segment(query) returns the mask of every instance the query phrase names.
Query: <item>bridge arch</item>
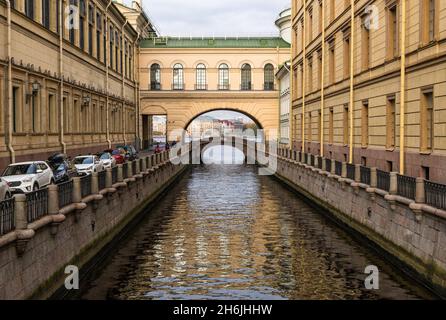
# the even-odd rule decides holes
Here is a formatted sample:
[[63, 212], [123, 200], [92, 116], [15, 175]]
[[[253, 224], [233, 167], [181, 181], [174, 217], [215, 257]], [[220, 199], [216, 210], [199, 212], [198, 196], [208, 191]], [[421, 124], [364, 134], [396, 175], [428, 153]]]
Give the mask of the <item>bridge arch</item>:
[[260, 121], [254, 116], [248, 112], [247, 111], [235, 108], [221, 108], [215, 107], [217, 108], [207, 109], [197, 113], [190, 118], [186, 123], [183, 129], [186, 130], [194, 120], [201, 116], [214, 111], [231, 111], [242, 114], [246, 116], [252, 120], [257, 126], [258, 129], [264, 129], [264, 128]]

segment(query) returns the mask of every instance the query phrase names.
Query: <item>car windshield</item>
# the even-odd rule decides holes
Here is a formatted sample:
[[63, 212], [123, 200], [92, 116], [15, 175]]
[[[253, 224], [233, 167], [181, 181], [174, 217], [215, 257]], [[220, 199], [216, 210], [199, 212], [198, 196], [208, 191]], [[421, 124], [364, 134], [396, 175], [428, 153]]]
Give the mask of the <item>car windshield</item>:
[[113, 150], [112, 155], [119, 155], [120, 153], [120, 151], [118, 150]]
[[100, 158], [102, 160], [108, 160], [110, 157], [108, 153], [105, 153], [101, 155]]
[[60, 164], [57, 168], [56, 170], [58, 171], [58, 172], [66, 170], [65, 169], [65, 165], [64, 164]]
[[25, 164], [21, 165], [11, 165], [7, 167], [3, 175], [4, 176], [24, 175], [25, 174], [35, 174], [37, 168], [35, 164]]
[[75, 166], [77, 163], [77, 165], [82, 164], [93, 164], [93, 157], [78, 157], [80, 158], [75, 158], [74, 161]]

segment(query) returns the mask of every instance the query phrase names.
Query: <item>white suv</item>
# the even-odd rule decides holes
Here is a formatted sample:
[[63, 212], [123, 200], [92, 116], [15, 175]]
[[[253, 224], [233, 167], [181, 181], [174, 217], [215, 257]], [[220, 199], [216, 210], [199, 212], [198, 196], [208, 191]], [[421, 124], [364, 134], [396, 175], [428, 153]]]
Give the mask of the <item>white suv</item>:
[[26, 193], [37, 190], [53, 183], [54, 179], [53, 173], [48, 164], [43, 161], [37, 161], [33, 162], [26, 162], [10, 164], [5, 170], [1, 178], [7, 182], [12, 193]]
[[94, 172], [99, 172], [104, 170], [104, 168], [103, 161], [98, 158], [100, 157], [93, 155], [88, 155], [84, 156], [79, 156], [74, 158], [73, 163], [75, 167], [77, 172], [80, 176], [92, 174]]

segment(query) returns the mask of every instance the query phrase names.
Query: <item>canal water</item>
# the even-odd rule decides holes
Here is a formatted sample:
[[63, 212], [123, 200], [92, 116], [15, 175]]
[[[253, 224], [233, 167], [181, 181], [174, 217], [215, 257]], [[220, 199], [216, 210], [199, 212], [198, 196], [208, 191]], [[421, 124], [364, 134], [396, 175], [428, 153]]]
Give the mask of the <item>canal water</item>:
[[[255, 167], [242, 165], [208, 165], [193, 167], [155, 207], [150, 210], [142, 222], [116, 248], [113, 253], [90, 278], [82, 293], [81, 299], [408, 299], [431, 298], [430, 294], [411, 280], [402, 276], [397, 269], [357, 242], [320, 212], [306, 203], [301, 197], [271, 177], [259, 176]], [[364, 270], [370, 264], [379, 268], [379, 290], [366, 290], [364, 283], [366, 276]]]

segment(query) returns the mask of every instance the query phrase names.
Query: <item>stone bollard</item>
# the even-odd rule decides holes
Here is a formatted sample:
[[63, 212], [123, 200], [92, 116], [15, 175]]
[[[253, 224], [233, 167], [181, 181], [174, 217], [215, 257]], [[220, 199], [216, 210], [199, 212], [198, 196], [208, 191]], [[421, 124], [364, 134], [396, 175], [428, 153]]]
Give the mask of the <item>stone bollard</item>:
[[93, 172], [91, 175], [91, 194], [97, 194], [99, 193], [98, 178], [98, 174], [97, 172]]
[[142, 158], [140, 162], [141, 166], [141, 171], [145, 173], [147, 169], [147, 157], [143, 157], [145, 158]]
[[127, 178], [131, 178], [133, 175], [133, 161], [130, 161], [127, 166]]
[[355, 177], [354, 181], [358, 183], [362, 182], [361, 181], [361, 165], [359, 164], [355, 164]]
[[308, 153], [307, 156], [307, 163], [310, 167], [311, 165], [311, 154]]
[[82, 198], [81, 191], [81, 182], [80, 177], [74, 177], [72, 178], [73, 184], [73, 192], [72, 199], [73, 203], [77, 203], [81, 202]]
[[325, 157], [321, 157], [320, 160], [322, 162], [321, 165], [322, 163], [321, 167], [322, 171], [327, 171], [326, 165], [326, 161]]
[[26, 196], [23, 194], [18, 194], [14, 196], [15, 200], [14, 210], [15, 212], [15, 221], [16, 229], [21, 230], [27, 229], [28, 222], [27, 218], [26, 205]]
[[416, 179], [416, 187], [415, 202], [418, 203], [425, 203], [425, 197], [426, 199], [425, 192], [425, 179], [420, 177], [419, 177], [417, 178]]
[[331, 160], [331, 164], [330, 173], [333, 175], [337, 174], [336, 173], [336, 164], [335, 160]]
[[152, 155], [151, 155], [147, 157], [147, 169], [151, 169], [153, 165], [152, 162]]
[[117, 167], [118, 167], [117, 176], [117, 182], [123, 182], [123, 166], [122, 164], [118, 164]]
[[59, 202], [58, 191], [58, 187], [59, 186], [52, 184], [48, 186], [48, 214], [50, 215], [54, 215], [59, 213]]
[[370, 187], [373, 188], [377, 188], [377, 169], [376, 167], [372, 167], [371, 169], [370, 167]]
[[106, 171], [106, 182], [105, 187], [107, 188], [111, 188], [113, 183], [112, 178], [112, 168], [107, 168]]
[[395, 172], [390, 172], [390, 183], [389, 194], [393, 195], [397, 194], [398, 187], [397, 184], [397, 173]]
[[347, 176], [347, 164], [346, 162], [342, 162], [342, 167], [341, 176], [342, 178], [346, 178]]
[[318, 168], [319, 166], [319, 156], [315, 156], [314, 165], [315, 168]]

